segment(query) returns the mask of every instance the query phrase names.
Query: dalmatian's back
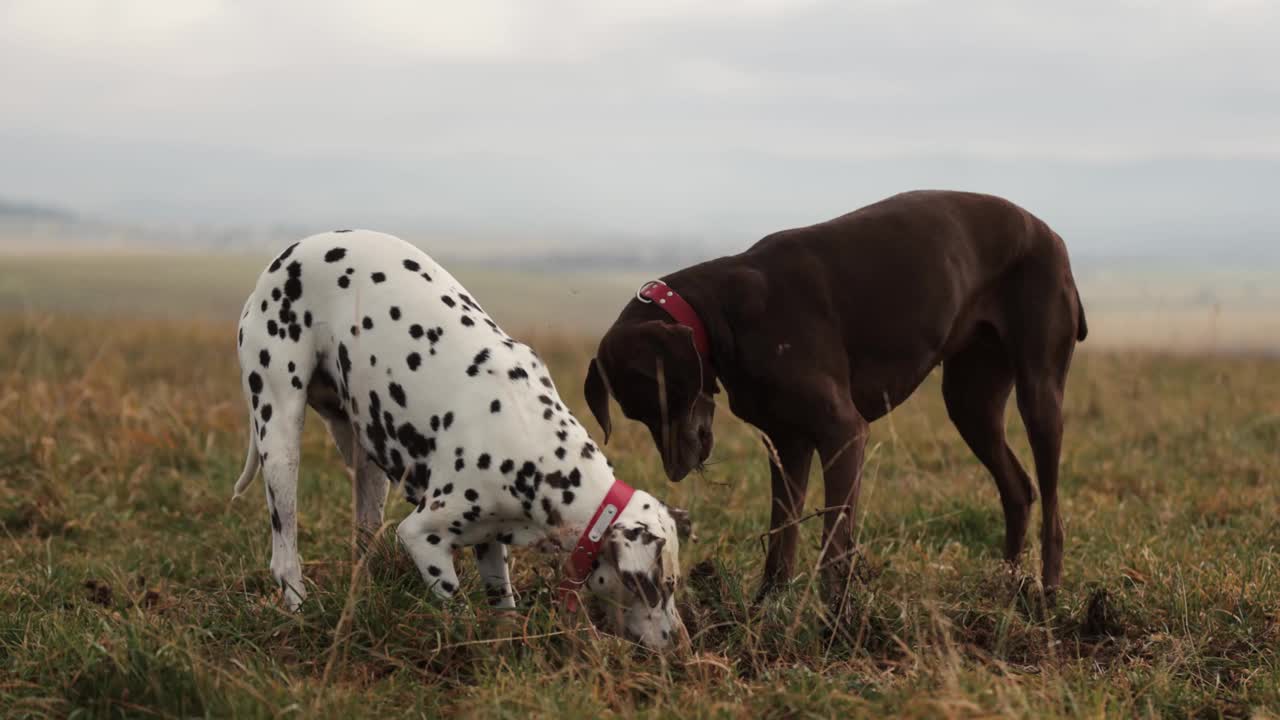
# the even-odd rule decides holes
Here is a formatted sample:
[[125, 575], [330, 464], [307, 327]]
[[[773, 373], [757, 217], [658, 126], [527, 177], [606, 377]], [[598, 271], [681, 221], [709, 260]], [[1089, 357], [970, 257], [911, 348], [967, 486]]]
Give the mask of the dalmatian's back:
[[[407, 499], [418, 503], [432, 476], [456, 478], [469, 469], [485, 471], [511, 457], [523, 461], [576, 436], [575, 456], [591, 443], [588, 435], [561, 403], [544, 365], [530, 348], [508, 337], [452, 275], [419, 248], [388, 234], [353, 229], [310, 236], [283, 251], [261, 275], [242, 316], [239, 340], [245, 387], [255, 411], [254, 430], [261, 446], [282, 403], [307, 401], [332, 424], [345, 422], [357, 430], [354, 439], [394, 482], [404, 478]], [[280, 398], [283, 383], [306, 392]], [[500, 439], [502, 458], [488, 451]]]

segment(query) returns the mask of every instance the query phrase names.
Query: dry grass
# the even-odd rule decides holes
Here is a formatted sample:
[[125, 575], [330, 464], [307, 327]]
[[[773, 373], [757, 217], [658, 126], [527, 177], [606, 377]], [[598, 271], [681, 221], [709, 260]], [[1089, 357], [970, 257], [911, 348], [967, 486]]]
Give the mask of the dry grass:
[[[469, 600], [445, 606], [428, 594], [405, 555], [384, 539], [363, 572], [353, 572], [349, 548], [351, 489], [317, 422], [308, 424], [300, 489], [301, 545], [313, 594], [297, 617], [278, 608], [267, 568], [269, 526], [261, 501], [228, 502], [243, 456], [245, 430], [230, 325], [9, 315], [0, 325], [0, 637], [0, 716], [128, 716], [568, 716], [630, 715], [711, 717], [1246, 716], [1280, 708], [1280, 561], [1276, 553], [1280, 495], [1280, 361], [1084, 353], [1071, 377], [1062, 488], [1067, 544], [1065, 586], [1054, 608], [1043, 609], [1033, 584], [1006, 574], [998, 555], [1003, 526], [993, 484], [946, 421], [935, 378], [891, 418], [876, 425], [869, 445], [860, 536], [866, 563], [844, 614], [835, 618], [810, 586], [811, 573], [759, 609], [749, 603], [762, 566], [769, 462], [757, 434], [721, 410], [714, 464], [705, 476], [668, 485], [646, 434], [625, 423], [607, 449], [622, 478], [692, 510], [700, 541], [684, 548], [688, 585], [681, 600], [695, 646], [691, 657], [657, 657], [554, 616], [544, 592], [555, 583], [553, 562], [526, 552], [515, 553], [515, 581], [523, 596], [519, 613], [488, 611], [470, 559], [461, 560]], [[555, 371], [555, 381], [580, 417], [588, 419], [579, 389], [591, 343], [548, 335], [531, 339]], [[815, 562], [819, 520], [804, 523], [801, 567]], [[1017, 453], [1027, 456], [1019, 425], [1012, 423]], [[819, 505], [820, 482], [813, 482], [809, 507]], [[1039, 563], [1034, 541], [1025, 565]], [[391, 521], [408, 508], [393, 502]]]

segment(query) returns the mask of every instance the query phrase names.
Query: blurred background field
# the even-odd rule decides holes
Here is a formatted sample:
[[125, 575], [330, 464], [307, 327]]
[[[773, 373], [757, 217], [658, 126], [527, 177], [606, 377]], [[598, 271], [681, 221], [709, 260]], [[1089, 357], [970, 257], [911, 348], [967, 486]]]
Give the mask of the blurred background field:
[[[1280, 265], [1208, 268], [1116, 261], [1117, 268], [1087, 257], [1075, 267], [1090, 324], [1089, 349], [1141, 349], [1209, 353], [1259, 352], [1280, 355]], [[270, 256], [266, 253], [163, 253], [145, 249], [98, 250], [69, 248], [55, 254], [32, 252], [0, 254], [0, 311], [19, 312], [27, 309], [158, 318], [197, 317], [212, 321], [233, 319]], [[588, 268], [556, 257], [528, 257], [523, 265], [505, 265], [473, 258], [449, 262], [452, 244], [444, 243], [444, 262], [504, 326], [531, 331], [590, 335], [602, 332], [641, 283], [667, 271], [651, 261], [632, 268], [621, 262]], [[433, 243], [409, 237], [430, 253]]]

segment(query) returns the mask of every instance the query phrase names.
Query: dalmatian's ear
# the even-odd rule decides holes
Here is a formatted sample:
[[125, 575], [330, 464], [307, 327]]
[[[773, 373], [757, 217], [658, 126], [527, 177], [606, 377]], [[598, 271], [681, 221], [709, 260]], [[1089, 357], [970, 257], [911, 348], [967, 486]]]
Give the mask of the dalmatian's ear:
[[609, 538], [604, 545], [603, 559], [614, 567], [623, 586], [627, 591], [642, 598], [649, 607], [656, 607], [663, 601], [662, 579], [666, 574], [663, 561], [666, 539], [654, 536], [645, 528], [626, 528], [615, 525], [610, 529]]

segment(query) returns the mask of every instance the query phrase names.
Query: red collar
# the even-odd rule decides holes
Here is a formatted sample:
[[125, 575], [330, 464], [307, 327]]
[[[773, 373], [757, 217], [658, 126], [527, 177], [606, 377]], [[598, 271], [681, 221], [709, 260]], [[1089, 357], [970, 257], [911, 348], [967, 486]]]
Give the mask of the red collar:
[[564, 578], [559, 589], [560, 600], [569, 612], [575, 612], [580, 604], [577, 591], [590, 576], [594, 562], [601, 550], [603, 540], [607, 532], [627, 506], [635, 492], [633, 488], [619, 480], [615, 479], [581, 535], [568, 561]]
[[662, 281], [656, 280], [647, 283], [641, 287], [636, 296], [641, 302], [654, 303], [660, 307], [679, 324], [691, 329], [696, 350], [708, 367], [712, 367], [709, 337], [705, 327], [694, 308], [679, 294]]

